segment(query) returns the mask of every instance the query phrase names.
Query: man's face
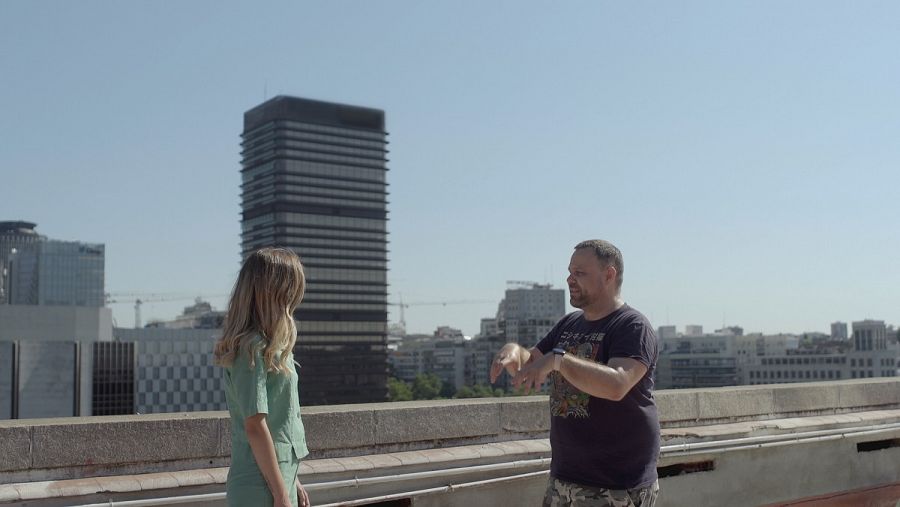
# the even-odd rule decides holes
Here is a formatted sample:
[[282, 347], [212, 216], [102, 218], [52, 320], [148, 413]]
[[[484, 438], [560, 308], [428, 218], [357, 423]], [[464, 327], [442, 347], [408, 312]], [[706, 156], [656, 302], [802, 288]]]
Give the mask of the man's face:
[[573, 307], [582, 309], [606, 297], [607, 287], [605, 281], [607, 274], [607, 269], [590, 249], [582, 248], [575, 251], [572, 255], [569, 266], [569, 274], [567, 281], [570, 294], [570, 303]]

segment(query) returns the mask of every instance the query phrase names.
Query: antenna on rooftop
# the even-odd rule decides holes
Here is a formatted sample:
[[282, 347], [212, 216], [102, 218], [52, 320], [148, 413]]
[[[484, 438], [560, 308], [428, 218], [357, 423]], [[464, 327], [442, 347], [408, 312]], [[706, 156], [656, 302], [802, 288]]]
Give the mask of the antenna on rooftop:
[[134, 328], [137, 329], [141, 328], [141, 307], [142, 303], [141, 299], [136, 299], [134, 307], [135, 311]]

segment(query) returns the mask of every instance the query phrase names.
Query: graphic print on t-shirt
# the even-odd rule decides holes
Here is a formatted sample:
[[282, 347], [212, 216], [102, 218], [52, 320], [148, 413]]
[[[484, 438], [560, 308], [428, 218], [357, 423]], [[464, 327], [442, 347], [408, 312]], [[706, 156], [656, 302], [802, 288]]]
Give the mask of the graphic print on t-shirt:
[[[589, 417], [588, 404], [590, 396], [569, 383], [559, 372], [554, 372], [550, 396], [551, 416], [584, 418]], [[582, 333], [567, 331], [561, 334], [556, 346], [565, 350], [567, 354], [572, 354], [581, 358], [593, 361], [597, 361], [601, 343], [605, 333]]]

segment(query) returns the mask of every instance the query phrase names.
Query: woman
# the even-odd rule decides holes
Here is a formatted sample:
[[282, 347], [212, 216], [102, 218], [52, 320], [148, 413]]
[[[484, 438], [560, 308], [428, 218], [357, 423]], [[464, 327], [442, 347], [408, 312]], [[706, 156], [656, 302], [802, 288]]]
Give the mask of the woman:
[[252, 253], [243, 264], [233, 290], [224, 323], [223, 335], [214, 348], [216, 363], [225, 367], [224, 381], [226, 398], [231, 418], [232, 459], [226, 485], [228, 506], [309, 506], [309, 499], [297, 476], [300, 459], [308, 454], [300, 413], [296, 374], [292, 351], [297, 334], [292, 314], [304, 295], [305, 283], [303, 268], [297, 255], [290, 250], [279, 248], [265, 248]]

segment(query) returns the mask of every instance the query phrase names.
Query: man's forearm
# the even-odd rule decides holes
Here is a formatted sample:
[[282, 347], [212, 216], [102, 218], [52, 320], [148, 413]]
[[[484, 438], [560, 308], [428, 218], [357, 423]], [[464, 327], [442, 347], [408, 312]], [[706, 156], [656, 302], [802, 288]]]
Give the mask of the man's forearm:
[[559, 374], [563, 375], [568, 382], [583, 392], [595, 397], [616, 401], [621, 400], [632, 387], [629, 383], [623, 368], [612, 368], [608, 366], [583, 359], [567, 353], [562, 359], [559, 370]]

